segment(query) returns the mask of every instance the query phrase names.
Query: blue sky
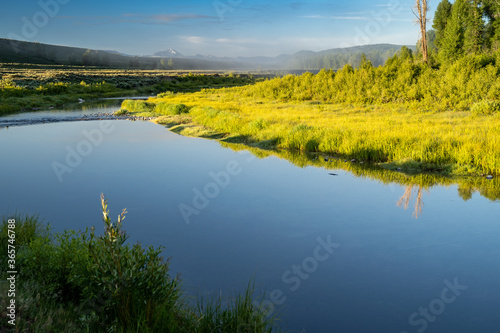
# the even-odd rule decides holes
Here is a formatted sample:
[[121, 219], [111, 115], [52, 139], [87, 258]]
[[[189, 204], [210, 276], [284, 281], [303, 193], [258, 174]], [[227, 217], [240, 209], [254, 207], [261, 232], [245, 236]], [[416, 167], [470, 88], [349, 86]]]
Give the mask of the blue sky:
[[[418, 28], [413, 22], [412, 7], [414, 0], [377, 0], [325, 1], [313, 0], [309, 2], [276, 0], [271, 1], [239, 0], [130, 1], [64, 0], [18, 0], [3, 2], [0, 17], [0, 37], [87, 48], [112, 50], [137, 55], [148, 55], [171, 47], [186, 55], [198, 54], [221, 56], [276, 56], [283, 53], [289, 54], [302, 50], [320, 51], [331, 48], [380, 43], [415, 44], [418, 37]], [[433, 7], [429, 14], [432, 19]]]

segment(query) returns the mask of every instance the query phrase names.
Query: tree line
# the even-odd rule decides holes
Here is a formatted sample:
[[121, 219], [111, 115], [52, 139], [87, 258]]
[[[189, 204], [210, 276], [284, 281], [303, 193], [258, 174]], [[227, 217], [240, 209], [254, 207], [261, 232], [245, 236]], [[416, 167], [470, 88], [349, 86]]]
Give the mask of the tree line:
[[398, 48], [395, 47], [387, 49], [372, 49], [367, 52], [356, 50], [348, 51], [348, 50], [331, 53], [318, 54], [300, 53], [293, 56], [286, 64], [286, 68], [293, 69], [314, 70], [323, 68], [337, 70], [342, 68], [346, 65], [350, 65], [356, 68], [359, 67], [364, 56], [375, 66], [379, 66], [384, 65], [387, 60], [398, 52]]
[[446, 0], [442, 0], [437, 7], [432, 24], [432, 30], [427, 31], [426, 38], [422, 38], [418, 44], [419, 50], [423, 53], [424, 41], [428, 46], [431, 61], [436, 62], [447, 63], [452, 62], [465, 55], [474, 55], [491, 52], [498, 51], [500, 44], [500, 0], [456, 0], [453, 4]]

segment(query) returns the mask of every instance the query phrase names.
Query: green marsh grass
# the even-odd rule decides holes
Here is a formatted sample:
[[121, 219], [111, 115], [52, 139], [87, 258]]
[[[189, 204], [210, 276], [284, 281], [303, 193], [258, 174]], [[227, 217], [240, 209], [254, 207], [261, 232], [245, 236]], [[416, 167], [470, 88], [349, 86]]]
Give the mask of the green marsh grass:
[[[187, 301], [188, 297], [182, 293], [179, 277], [171, 277], [169, 271], [169, 259], [162, 258], [162, 248], [144, 247], [138, 243], [133, 245], [126, 242], [128, 237], [122, 226], [126, 213], [125, 209], [115, 222], [111, 222], [106, 199], [102, 195], [101, 202], [104, 225], [103, 235], [96, 235], [94, 228], [83, 231], [67, 230], [61, 233], [52, 233], [49, 226], [42, 224], [37, 216], [16, 216], [16, 267], [18, 271], [17, 279], [16, 312], [17, 319], [15, 330], [8, 323], [8, 318], [2, 315], [0, 319], [0, 331], [57, 332], [234, 332], [234, 328], [245, 327], [241, 332], [272, 332], [277, 330], [275, 319], [266, 317], [253, 305], [254, 295], [254, 285], [250, 283], [243, 294], [238, 294], [228, 303], [219, 298], [189, 306]], [[0, 228], [0, 239], [4, 248], [7, 243], [7, 218], [3, 218]], [[5, 308], [9, 300], [5, 297], [7, 284], [0, 284], [0, 305]], [[2, 263], [7, 263], [7, 248], [1, 253]], [[8, 271], [2, 266], [2, 272]]]
[[[467, 111], [443, 111], [439, 112], [419, 111], [396, 106], [354, 106], [334, 104], [311, 105], [303, 102], [282, 102], [270, 101], [266, 103], [260, 103], [253, 98], [244, 96], [245, 88], [234, 88], [199, 92], [190, 94], [178, 94], [171, 97], [153, 98], [148, 101], [148, 106], [157, 103], [180, 104], [186, 105], [190, 110], [188, 115], [193, 123], [217, 133], [244, 138], [245, 143], [274, 142], [273, 148], [337, 154], [367, 162], [380, 163], [397, 163], [403, 165], [418, 167], [424, 171], [435, 171], [465, 175], [500, 174], [500, 151], [497, 147], [500, 140], [500, 117], [497, 113], [479, 116]], [[166, 116], [160, 123], [169, 123]]]

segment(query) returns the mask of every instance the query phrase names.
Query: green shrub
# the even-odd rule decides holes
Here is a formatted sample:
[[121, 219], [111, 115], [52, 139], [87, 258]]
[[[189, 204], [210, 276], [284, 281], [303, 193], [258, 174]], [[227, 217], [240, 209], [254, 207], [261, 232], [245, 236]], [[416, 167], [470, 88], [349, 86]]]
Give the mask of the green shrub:
[[42, 292], [43, 296], [48, 298], [55, 297], [60, 301], [68, 302], [73, 300], [77, 303], [81, 301], [81, 295], [85, 284], [80, 284], [80, 279], [76, 277], [85, 276], [88, 274], [90, 260], [89, 253], [81, 236], [81, 234], [73, 231], [66, 231], [61, 234], [38, 236], [30, 242], [28, 247], [18, 253], [18, 260], [19, 264], [22, 268], [21, 273], [24, 279], [38, 281], [43, 285]]
[[287, 102], [292, 101], [319, 101], [325, 103], [371, 104], [385, 104], [390, 103], [405, 104], [412, 108], [417, 107], [441, 110], [451, 109], [456, 110], [466, 110], [474, 103], [484, 99], [496, 99], [500, 84], [498, 77], [499, 65], [493, 56], [484, 54], [475, 56], [465, 56], [452, 63], [444, 65], [439, 68], [433, 68], [415, 58], [406, 50], [388, 60], [384, 66], [374, 67], [370, 65], [368, 61], [362, 61], [360, 67], [355, 69], [350, 65], [346, 65], [336, 72], [323, 70], [315, 75], [308, 73], [299, 76], [295, 75], [288, 75], [257, 83], [244, 89], [242, 93], [249, 97]]
[[22, 87], [16, 85], [16, 83], [9, 79], [4, 79], [0, 80], [0, 96], [7, 97], [21, 97], [25, 94], [26, 94], [27, 90]]
[[161, 103], [157, 103], [153, 110], [153, 113], [160, 115], [178, 115], [189, 112], [189, 109], [186, 105], [182, 104], [172, 104], [164, 102], [159, 102]]
[[10, 79], [1, 79], [0, 82], [0, 89], [10, 88], [14, 88], [18, 86]]
[[186, 105], [182, 104], [177, 104], [172, 106], [171, 111], [172, 114], [177, 115], [184, 113], [188, 113], [189, 112], [189, 108]]
[[171, 279], [168, 274], [169, 268], [168, 262], [161, 257], [161, 248], [155, 249], [151, 246], [144, 250], [140, 244], [130, 245], [125, 243], [128, 237], [122, 229], [122, 223], [125, 217], [126, 210], [124, 210], [115, 223], [111, 222], [107, 208], [107, 202], [102, 195], [101, 200], [105, 227], [103, 236], [96, 237], [93, 229], [88, 242], [88, 249], [92, 258], [88, 281], [83, 293], [88, 300], [97, 297], [104, 298], [103, 311], [107, 316], [106, 321], [116, 320], [118, 325], [126, 329], [133, 328], [138, 322], [142, 322], [148, 327], [153, 326], [158, 310], [167, 307], [172, 311], [179, 297], [178, 282], [177, 278]]
[[122, 109], [125, 109], [134, 112], [152, 112], [156, 104], [141, 100], [124, 100], [122, 104]]
[[[157, 324], [157, 318], [174, 320], [175, 307], [179, 298], [178, 279], [169, 277], [168, 262], [161, 257], [161, 248], [155, 249], [151, 247], [143, 249], [140, 244], [130, 245], [125, 243], [127, 236], [121, 224], [125, 216], [125, 209], [114, 224], [110, 222], [106, 200], [102, 197], [103, 218], [105, 225], [104, 235], [95, 237], [94, 230], [82, 232], [68, 231], [52, 235], [48, 232], [42, 232], [36, 218], [26, 218], [17, 223], [16, 230], [18, 254], [16, 259], [22, 281], [32, 281], [37, 285], [38, 292], [43, 299], [75, 306], [83, 313], [86, 323], [103, 329], [115, 325], [124, 329], [136, 329], [137, 325], [150, 330]], [[7, 221], [3, 222], [1, 232], [2, 244], [7, 244]], [[163, 321], [162, 325], [174, 325]]]
[[500, 102], [488, 100], [483, 100], [472, 105], [471, 110], [472, 114], [476, 116], [485, 115], [490, 115], [496, 112], [500, 111]]
[[168, 92], [161, 93], [157, 95], [157, 99], [158, 98], [170, 97], [174, 95], [175, 94], [171, 91], [166, 91]]
[[42, 85], [41, 85], [35, 90], [38, 92], [45, 95], [56, 95], [66, 93], [70, 90], [69, 89], [70, 84], [59, 82], [57, 83], [50, 83]]
[[121, 109], [117, 111], [113, 114], [117, 116], [122, 116], [130, 114], [129, 113], [129, 111], [125, 109]]

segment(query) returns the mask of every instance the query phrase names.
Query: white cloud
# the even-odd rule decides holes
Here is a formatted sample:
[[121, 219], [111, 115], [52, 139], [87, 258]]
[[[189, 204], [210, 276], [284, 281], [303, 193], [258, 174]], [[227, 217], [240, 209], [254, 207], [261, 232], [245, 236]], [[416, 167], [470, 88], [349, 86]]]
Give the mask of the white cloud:
[[354, 16], [331, 16], [330, 19], [347, 20], [371, 20], [374, 18], [372, 17]]
[[[349, 15], [344, 16], [340, 15], [336, 16], [311, 15], [310, 15], [306, 15], [308, 16], [302, 16], [303, 18], [316, 19], [338, 20], [364, 21], [377, 20], [377, 18], [375, 15], [365, 16], [347, 16]], [[412, 22], [412, 20], [408, 19], [395, 18], [391, 16], [389, 16], [389, 18], [385, 21], [390, 22], [396, 21], [403, 22]]]
[[180, 37], [187, 41], [191, 43], [198, 44], [205, 44], [207, 41], [207, 39], [202, 37], [196, 36], [184, 36]]
[[256, 38], [238, 38], [234, 39], [226, 38], [218, 38], [214, 41], [218, 43], [231, 44], [246, 44], [244, 45], [253, 44], [258, 44], [267, 43], [264, 41], [260, 40]]
[[59, 18], [69, 19], [77, 24], [107, 24], [130, 23], [134, 23], [150, 25], [160, 25], [169, 24], [173, 22], [185, 20], [215, 19], [215, 17], [205, 15], [191, 14], [161, 14], [151, 15], [139, 13], [126, 13], [119, 16], [87, 16], [83, 17], [67, 16], [63, 16]]

